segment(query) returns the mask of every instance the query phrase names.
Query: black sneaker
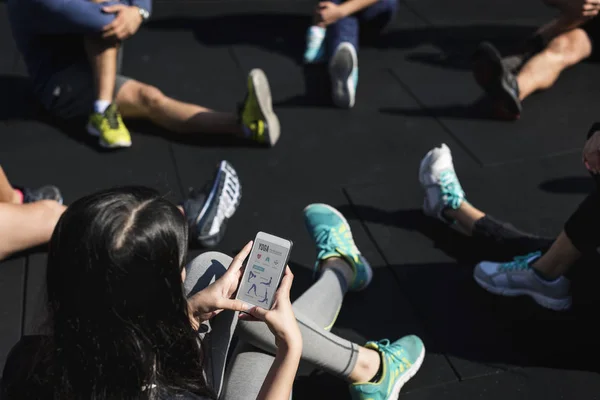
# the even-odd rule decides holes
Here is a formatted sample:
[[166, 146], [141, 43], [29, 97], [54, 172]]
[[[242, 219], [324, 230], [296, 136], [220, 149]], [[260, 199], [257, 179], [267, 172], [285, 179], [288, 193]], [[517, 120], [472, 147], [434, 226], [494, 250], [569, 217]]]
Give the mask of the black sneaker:
[[225, 233], [227, 222], [234, 214], [240, 202], [242, 193], [241, 184], [234, 168], [226, 161], [221, 161], [217, 168], [213, 179], [200, 191], [191, 190], [188, 198], [183, 203], [184, 211], [188, 221], [190, 232], [190, 239], [205, 247], [214, 247], [219, 244]]
[[61, 204], [63, 203], [63, 199], [60, 191], [57, 187], [48, 185], [38, 188], [33, 189], [24, 187], [16, 187], [14, 188], [22, 192], [23, 196], [23, 204], [32, 203], [43, 200], [53, 200]]
[[517, 81], [515, 76], [502, 61], [499, 51], [490, 42], [483, 42], [478, 47], [473, 58], [473, 72], [475, 79], [479, 85], [492, 99], [496, 105], [503, 109], [503, 113], [507, 118], [518, 119], [522, 110], [522, 106], [519, 97], [519, 90]]

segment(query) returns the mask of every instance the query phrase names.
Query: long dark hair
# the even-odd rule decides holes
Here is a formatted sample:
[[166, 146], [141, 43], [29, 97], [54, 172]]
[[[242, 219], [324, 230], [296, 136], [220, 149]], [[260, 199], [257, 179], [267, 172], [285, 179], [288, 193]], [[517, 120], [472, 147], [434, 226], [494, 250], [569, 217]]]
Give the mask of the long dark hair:
[[85, 197], [73, 203], [61, 217], [52, 236], [48, 258], [47, 287], [52, 334], [50, 357], [55, 399], [154, 399], [164, 390], [174, 393], [188, 392], [209, 397], [215, 397], [203, 379], [201, 345], [190, 323], [187, 302], [184, 296], [181, 275], [187, 253], [188, 237], [186, 221], [180, 210], [153, 190], [141, 187], [127, 187], [102, 191]]

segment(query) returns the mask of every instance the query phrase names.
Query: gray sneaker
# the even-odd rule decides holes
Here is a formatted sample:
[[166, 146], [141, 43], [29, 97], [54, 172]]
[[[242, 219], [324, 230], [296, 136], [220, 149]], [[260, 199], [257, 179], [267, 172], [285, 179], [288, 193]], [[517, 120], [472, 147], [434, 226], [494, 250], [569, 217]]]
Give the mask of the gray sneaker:
[[562, 276], [552, 281], [543, 280], [532, 268], [531, 264], [541, 256], [541, 252], [537, 252], [516, 258], [511, 262], [504, 263], [485, 261], [478, 264], [474, 270], [474, 279], [478, 284], [491, 293], [507, 296], [515, 296], [526, 295], [531, 297], [535, 302], [544, 307], [557, 311], [569, 309], [573, 300], [569, 294], [570, 286], [569, 280]]

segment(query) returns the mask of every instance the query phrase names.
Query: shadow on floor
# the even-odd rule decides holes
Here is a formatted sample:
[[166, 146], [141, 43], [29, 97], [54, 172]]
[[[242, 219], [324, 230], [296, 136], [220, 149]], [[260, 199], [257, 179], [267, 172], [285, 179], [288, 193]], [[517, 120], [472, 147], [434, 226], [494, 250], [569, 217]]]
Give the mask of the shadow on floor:
[[[192, 31], [197, 41], [207, 46], [250, 45], [291, 58], [300, 64], [305, 44], [305, 33], [312, 20], [308, 14], [233, 14], [214, 17], [168, 18], [151, 21], [147, 24], [147, 28], [153, 30], [184, 31]], [[526, 38], [534, 31], [535, 27], [508, 25], [474, 25], [470, 26], [452, 26], [387, 29], [377, 38], [361, 37], [361, 48], [383, 48], [410, 49], [425, 45], [431, 45], [444, 53], [444, 57], [435, 57], [433, 53], [422, 52], [410, 55], [408, 59], [417, 62], [455, 69], [470, 69], [469, 59], [473, 51], [482, 40], [493, 40], [502, 50], [517, 40]]]
[[[449, 355], [487, 365], [492, 364], [545, 367], [584, 370], [600, 372], [594, 356], [587, 350], [594, 347], [600, 330], [594, 325], [600, 301], [595, 283], [600, 279], [600, 272], [596, 267], [599, 259], [586, 259], [574, 266], [568, 275], [572, 282], [573, 308], [566, 312], [556, 312], [544, 309], [525, 297], [512, 298], [493, 295], [480, 288], [472, 278], [473, 265], [482, 260], [508, 260], [517, 255], [522, 255], [534, 250], [547, 248], [552, 242], [551, 238], [533, 239], [519, 243], [513, 242], [501, 247], [496, 243], [467, 237], [437, 220], [425, 216], [420, 209], [389, 212], [363, 205], [342, 205], [337, 208], [346, 216], [358, 215], [359, 219], [365, 223], [399, 227], [430, 239], [434, 246], [455, 259], [456, 263], [446, 262], [427, 264], [390, 265], [403, 291], [433, 340], [428, 346], [428, 351]], [[558, 343], [576, 343], [570, 348]]]
[[565, 194], [586, 194], [591, 192], [596, 187], [592, 177], [581, 177], [569, 177], [553, 179], [543, 182], [538, 186], [542, 190], [550, 193]]
[[[289, 58], [302, 65], [302, 56], [305, 45], [305, 32], [311, 21], [310, 16], [299, 14], [236, 14], [205, 18], [168, 18], [149, 22], [147, 28], [151, 30], [184, 31], [192, 31], [197, 41], [203, 45], [211, 47], [235, 45], [254, 46]], [[453, 69], [470, 69], [471, 56], [478, 43], [485, 39], [494, 39], [502, 50], [509, 43], [527, 37], [535, 28], [529, 27], [506, 25], [474, 25], [467, 26], [406, 28], [396, 29], [390, 28], [377, 37], [361, 37], [361, 48], [394, 49], [408, 50], [421, 46], [433, 46], [430, 51], [405, 55], [408, 61]], [[305, 86], [305, 95], [283, 101], [277, 106], [322, 105], [331, 105], [328, 91], [329, 85], [326, 70], [322, 65], [304, 66]], [[445, 111], [458, 118], [467, 118], [477, 114], [469, 108], [452, 107]]]
[[501, 108], [493, 103], [488, 96], [483, 96], [472, 103], [467, 105], [459, 105], [434, 107], [416, 108], [381, 108], [379, 111], [384, 114], [414, 117], [434, 117], [446, 119], [492, 120], [510, 122], [514, 122], [514, 118], [507, 117], [507, 115], [501, 112]]

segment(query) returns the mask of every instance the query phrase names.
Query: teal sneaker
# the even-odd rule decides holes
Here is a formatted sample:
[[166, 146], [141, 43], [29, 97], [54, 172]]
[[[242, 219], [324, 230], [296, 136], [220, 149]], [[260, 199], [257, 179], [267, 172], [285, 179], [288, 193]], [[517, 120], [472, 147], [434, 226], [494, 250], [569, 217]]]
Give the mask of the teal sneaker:
[[338, 107], [348, 109], [354, 107], [358, 80], [358, 62], [356, 49], [350, 42], [342, 42], [337, 47], [329, 63], [329, 71], [332, 87], [332, 101]]
[[307, 64], [317, 63], [323, 61], [325, 54], [325, 43], [326, 29], [318, 26], [311, 26], [308, 30], [307, 34], [307, 38], [306, 49], [304, 55], [304, 62]]
[[355, 245], [349, 225], [343, 215], [337, 209], [325, 204], [311, 204], [304, 209], [304, 217], [306, 226], [316, 245], [318, 251], [317, 260], [315, 264], [315, 274], [318, 272], [320, 263], [324, 260], [333, 257], [341, 257], [347, 261], [351, 266], [354, 272], [354, 278], [350, 285], [350, 291], [359, 291], [365, 289], [371, 281], [373, 273], [371, 267]]
[[412, 335], [402, 338], [390, 344], [389, 340], [385, 339], [378, 342], [368, 342], [364, 347], [376, 350], [380, 353], [382, 362], [381, 377], [378, 382], [356, 383], [350, 385], [350, 392], [353, 400], [397, 400], [402, 386], [415, 375], [421, 366], [425, 356], [425, 348], [423, 343], [419, 337]]

